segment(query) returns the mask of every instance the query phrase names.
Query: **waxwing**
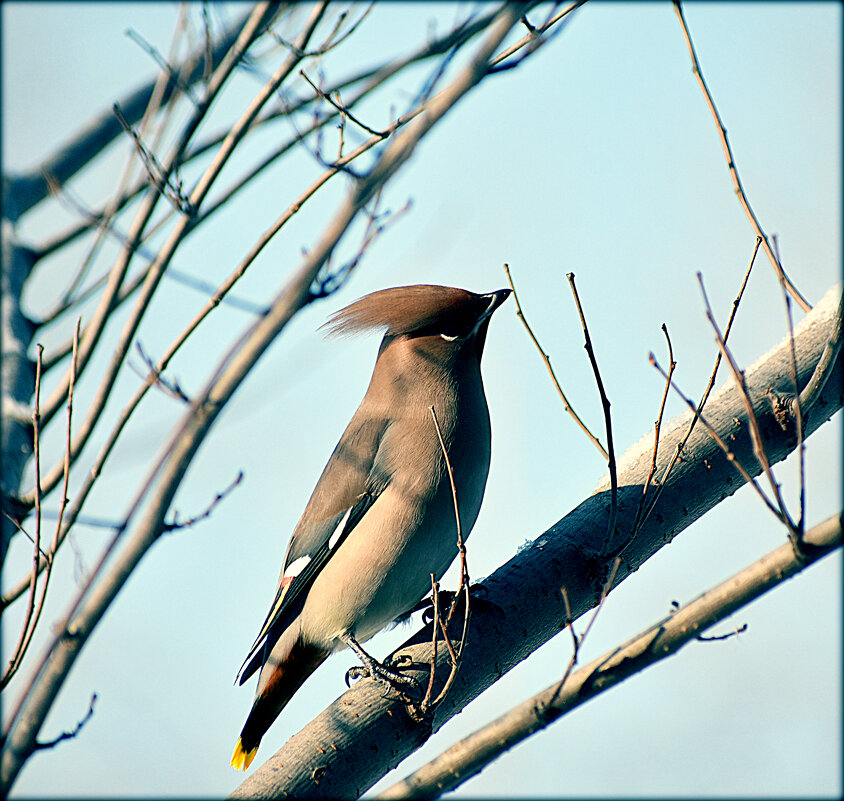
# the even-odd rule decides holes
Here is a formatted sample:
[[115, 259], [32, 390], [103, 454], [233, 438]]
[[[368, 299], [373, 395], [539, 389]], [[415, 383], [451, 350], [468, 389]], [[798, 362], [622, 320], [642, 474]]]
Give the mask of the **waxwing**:
[[490, 420], [479, 367], [490, 317], [511, 293], [509, 289], [483, 294], [433, 284], [391, 288], [371, 293], [336, 313], [326, 325], [333, 334], [351, 334], [380, 328], [384, 333], [367, 393], [333, 452], [289, 541], [273, 604], [239, 673], [239, 683], [260, 671], [254, 702], [234, 750], [231, 766], [245, 770], [253, 760], [263, 735], [305, 680], [332, 653], [350, 646], [371, 673], [382, 668], [359, 645], [411, 610], [431, 589], [431, 573], [439, 580], [457, 555], [457, 532], [452, 490], [436, 425], [440, 430], [454, 477], [463, 537], [467, 537], [478, 517], [490, 464]]

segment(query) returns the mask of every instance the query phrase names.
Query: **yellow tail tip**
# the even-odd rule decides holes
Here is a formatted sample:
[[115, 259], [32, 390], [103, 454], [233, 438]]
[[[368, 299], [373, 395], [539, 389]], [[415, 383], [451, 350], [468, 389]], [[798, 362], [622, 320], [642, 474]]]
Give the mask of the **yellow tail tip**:
[[256, 746], [248, 752], [244, 750], [240, 737], [235, 746], [230, 765], [235, 769], [245, 771], [249, 768], [258, 750], [258, 746]]

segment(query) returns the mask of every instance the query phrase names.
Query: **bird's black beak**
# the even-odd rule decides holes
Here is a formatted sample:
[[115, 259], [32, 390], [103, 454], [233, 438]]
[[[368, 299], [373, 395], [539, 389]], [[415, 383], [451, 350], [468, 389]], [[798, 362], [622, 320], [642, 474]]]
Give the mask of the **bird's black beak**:
[[489, 298], [489, 305], [483, 314], [481, 320], [488, 319], [497, 308], [503, 304], [513, 291], [508, 288], [504, 288], [483, 296]]

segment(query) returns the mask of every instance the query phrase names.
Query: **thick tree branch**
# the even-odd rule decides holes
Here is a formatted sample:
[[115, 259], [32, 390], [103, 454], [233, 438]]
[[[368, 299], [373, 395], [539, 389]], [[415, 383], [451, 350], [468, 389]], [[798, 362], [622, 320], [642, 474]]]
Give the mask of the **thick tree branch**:
[[789, 544], [780, 546], [726, 581], [711, 589], [623, 644], [594, 660], [569, 676], [562, 688], [556, 682], [455, 744], [429, 763], [378, 795], [377, 799], [433, 799], [459, 786], [479, 772], [504, 752], [561, 718], [565, 714], [643, 670], [675, 654], [689, 642], [701, 638], [699, 634], [842, 546], [842, 519], [837, 515], [810, 529], [804, 538], [808, 548], [807, 560], [799, 559]]

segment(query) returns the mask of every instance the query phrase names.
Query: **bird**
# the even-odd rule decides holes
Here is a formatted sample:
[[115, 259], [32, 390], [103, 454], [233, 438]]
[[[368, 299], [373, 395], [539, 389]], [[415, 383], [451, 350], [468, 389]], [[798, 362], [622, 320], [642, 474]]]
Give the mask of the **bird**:
[[234, 749], [231, 766], [245, 771], [253, 761], [262, 738], [294, 694], [330, 654], [348, 647], [359, 657], [373, 678], [411, 681], [374, 660], [360, 645], [395, 621], [404, 618], [431, 589], [431, 573], [439, 580], [458, 554], [456, 499], [463, 538], [467, 537], [479, 514], [490, 467], [491, 426], [480, 366], [490, 318], [512, 292], [507, 288], [480, 295], [460, 288], [435, 285], [415, 285], [389, 288], [370, 293], [335, 313], [324, 326], [333, 336], [384, 330], [367, 393], [331, 455], [291, 536], [271, 608], [235, 680], [241, 685], [257, 671], [259, 675], [254, 701]]

